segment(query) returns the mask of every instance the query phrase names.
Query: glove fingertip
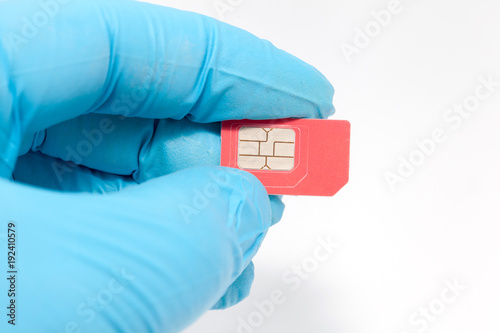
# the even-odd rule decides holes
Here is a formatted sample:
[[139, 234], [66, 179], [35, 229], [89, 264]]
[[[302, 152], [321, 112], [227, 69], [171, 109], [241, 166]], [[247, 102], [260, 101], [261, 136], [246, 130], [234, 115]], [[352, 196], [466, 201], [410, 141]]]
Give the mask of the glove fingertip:
[[210, 310], [223, 310], [235, 305], [247, 298], [250, 293], [251, 287], [253, 283], [254, 279], [254, 265], [252, 261], [247, 267], [233, 283], [228, 289], [224, 295], [219, 300]]
[[269, 196], [270, 199], [272, 216], [271, 219], [271, 225], [274, 225], [280, 221], [283, 215], [285, 207], [285, 205], [282, 200], [282, 196], [272, 195]]

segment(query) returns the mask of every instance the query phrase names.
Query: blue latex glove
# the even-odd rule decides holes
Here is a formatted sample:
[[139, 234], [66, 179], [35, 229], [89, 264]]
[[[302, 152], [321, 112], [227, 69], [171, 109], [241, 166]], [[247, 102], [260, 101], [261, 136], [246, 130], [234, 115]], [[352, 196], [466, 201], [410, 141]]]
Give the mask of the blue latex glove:
[[225, 308], [247, 296], [253, 277], [253, 259], [270, 225], [281, 218], [283, 206], [278, 197], [268, 197], [260, 182], [246, 172], [218, 167], [220, 152], [219, 122], [226, 119], [305, 117], [325, 118], [333, 112], [331, 101], [333, 90], [325, 78], [310, 66], [246, 32], [200, 15], [138, 2], [106, 0], [92, 1], [0, 1], [0, 176], [0, 247], [3, 251], [0, 267], [3, 277], [7, 270], [7, 236], [9, 223], [14, 223], [16, 232], [16, 326], [8, 325], [9, 280], [0, 278], [1, 332], [178, 332], [211, 308]]

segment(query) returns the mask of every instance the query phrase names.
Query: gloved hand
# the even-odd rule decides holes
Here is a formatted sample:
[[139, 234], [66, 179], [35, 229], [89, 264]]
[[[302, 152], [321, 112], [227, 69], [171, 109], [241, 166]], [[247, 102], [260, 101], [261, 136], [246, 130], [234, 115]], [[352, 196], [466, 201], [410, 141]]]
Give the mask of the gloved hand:
[[312, 67], [241, 30], [200, 15], [138, 2], [118, 0], [59, 0], [19, 1], [0, 1], [0, 174], [4, 179], [0, 179], [0, 270], [1, 332], [179, 332], [210, 308], [225, 308], [247, 296], [253, 277], [253, 259], [269, 227], [280, 219], [283, 207], [279, 197], [269, 197], [258, 180], [244, 171], [218, 167], [220, 154], [220, 121], [228, 119], [266, 119], [296, 117], [326, 118], [334, 111], [331, 102], [333, 89], [324, 77]]

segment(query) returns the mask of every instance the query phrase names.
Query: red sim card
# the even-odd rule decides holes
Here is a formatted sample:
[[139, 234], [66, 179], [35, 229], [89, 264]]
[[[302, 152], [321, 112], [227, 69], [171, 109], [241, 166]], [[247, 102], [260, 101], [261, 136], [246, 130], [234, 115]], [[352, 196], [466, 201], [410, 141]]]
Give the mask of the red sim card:
[[221, 153], [221, 165], [244, 170], [253, 174], [262, 182], [269, 194], [282, 195], [301, 195], [332, 196], [336, 193], [348, 182], [349, 172], [350, 122], [341, 120], [292, 119], [281, 119], [277, 120], [232, 120], [222, 122], [221, 138], [222, 142]]

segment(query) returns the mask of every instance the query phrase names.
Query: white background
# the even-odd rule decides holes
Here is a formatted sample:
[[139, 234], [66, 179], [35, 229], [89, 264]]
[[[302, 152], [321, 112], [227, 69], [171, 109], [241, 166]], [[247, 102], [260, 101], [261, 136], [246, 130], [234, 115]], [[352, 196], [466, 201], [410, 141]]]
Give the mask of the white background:
[[[500, 86], [457, 127], [443, 118], [455, 104], [471, 101], [482, 76], [500, 83], [500, 2], [494, 0], [464, 1], [401, 0], [399, 12], [392, 16], [390, 23], [377, 32], [371, 12], [386, 9], [390, 1], [311, 0], [307, 1], [221, 0], [234, 5], [222, 17], [215, 12], [213, 0], [153, 2], [210, 15], [247, 30], [310, 63], [323, 72], [336, 88], [334, 103], [337, 111], [333, 119], [348, 119], [352, 125], [351, 164], [350, 183], [333, 198], [286, 197], [287, 210], [281, 222], [270, 231], [256, 259], [256, 280], [250, 297], [237, 306], [225, 311], [209, 312], [184, 333], [317, 332], [361, 333], [468, 332], [500, 332], [500, 247], [499, 242], [500, 154]], [[333, 254], [314, 269], [295, 292], [282, 277], [292, 266], [310, 262], [319, 237], [331, 238], [340, 244]], [[441, 129], [446, 137], [410, 175], [391, 189], [385, 177], [387, 171], [397, 174], [400, 158], [419, 157], [416, 140], [430, 139], [435, 129]], [[341, 50], [343, 43], [354, 44], [357, 28], [364, 29], [367, 25], [373, 29], [369, 45], [360, 49], [348, 62]], [[287, 300], [267, 316], [260, 313], [254, 303], [268, 300], [273, 289], [282, 291]], [[440, 300], [442, 293], [450, 299], [446, 283], [456, 281], [467, 288], [446, 305]], [[430, 307], [431, 320], [426, 320], [424, 325], [418, 311]], [[249, 329], [238, 328], [238, 317], [254, 324]], [[420, 317], [419, 324], [409, 322]]]

